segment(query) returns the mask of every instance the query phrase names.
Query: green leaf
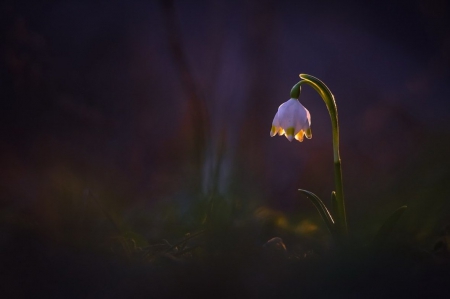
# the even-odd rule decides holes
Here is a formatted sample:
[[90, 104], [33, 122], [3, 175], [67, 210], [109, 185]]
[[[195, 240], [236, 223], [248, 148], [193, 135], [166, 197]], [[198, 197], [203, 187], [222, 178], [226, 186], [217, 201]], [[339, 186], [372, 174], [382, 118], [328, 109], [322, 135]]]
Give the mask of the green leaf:
[[[334, 191], [332, 191], [331, 196], [331, 211], [332, 215], [336, 215], [335, 216], [339, 215], [338, 210], [338, 204], [336, 196], [336, 192]], [[335, 220], [338, 221], [338, 219]]]
[[331, 214], [322, 201], [318, 196], [311, 192], [306, 190], [301, 189], [298, 189], [301, 193], [305, 194], [307, 197], [313, 204], [317, 209], [322, 218], [325, 222], [331, 234], [334, 234], [335, 231], [334, 226], [334, 220]]
[[390, 233], [391, 233], [402, 214], [404, 213], [407, 208], [406, 204], [397, 209], [384, 223], [381, 227], [376, 235], [373, 240], [373, 245], [376, 246], [382, 245], [386, 240]]

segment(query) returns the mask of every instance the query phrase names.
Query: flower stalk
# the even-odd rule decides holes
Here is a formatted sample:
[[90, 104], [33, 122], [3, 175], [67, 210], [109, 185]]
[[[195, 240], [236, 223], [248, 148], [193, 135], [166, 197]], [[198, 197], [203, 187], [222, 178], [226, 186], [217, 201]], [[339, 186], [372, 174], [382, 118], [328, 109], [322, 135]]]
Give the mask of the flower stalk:
[[332, 195], [332, 199], [335, 199], [332, 205], [333, 209], [332, 212], [335, 218], [336, 231], [340, 237], [345, 238], [348, 234], [344, 197], [343, 189], [342, 170], [339, 149], [339, 130], [337, 106], [333, 95], [327, 86], [319, 79], [310, 75], [304, 74], [300, 74], [299, 76], [302, 80], [295, 84], [291, 90], [291, 98], [298, 98], [300, 95], [301, 85], [307, 84], [314, 88], [317, 91], [324, 101], [328, 110], [331, 119], [334, 162], [335, 188], [336, 188], [335, 195]]

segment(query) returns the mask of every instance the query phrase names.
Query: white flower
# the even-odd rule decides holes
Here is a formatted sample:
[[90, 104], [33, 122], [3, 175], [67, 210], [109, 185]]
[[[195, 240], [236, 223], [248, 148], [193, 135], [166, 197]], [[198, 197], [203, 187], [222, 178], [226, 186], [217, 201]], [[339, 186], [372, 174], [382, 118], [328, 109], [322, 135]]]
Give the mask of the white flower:
[[281, 137], [284, 134], [289, 141], [292, 141], [294, 138], [302, 143], [305, 134], [308, 139], [312, 138], [311, 128], [310, 127], [311, 123], [311, 119], [309, 111], [296, 99], [292, 98], [286, 102], [280, 105], [276, 114], [273, 121], [271, 130], [270, 135], [272, 137], [278, 133]]

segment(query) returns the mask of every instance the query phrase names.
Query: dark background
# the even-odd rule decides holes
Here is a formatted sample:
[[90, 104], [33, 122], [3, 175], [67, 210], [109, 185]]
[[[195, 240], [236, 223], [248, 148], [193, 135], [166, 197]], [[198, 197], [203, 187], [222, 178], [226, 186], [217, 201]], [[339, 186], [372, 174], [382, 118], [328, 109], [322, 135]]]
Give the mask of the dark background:
[[[199, 226], [201, 197], [213, 193], [241, 207], [248, 215], [272, 215], [280, 230], [262, 232], [257, 237], [262, 244], [276, 232], [286, 238], [326, 239], [325, 227], [310, 202], [298, 195], [297, 188], [309, 189], [327, 202], [334, 187], [330, 122], [323, 101], [310, 87], [304, 86], [300, 100], [311, 113], [313, 138], [302, 143], [288, 142], [285, 137], [269, 137], [271, 123], [279, 105], [288, 99], [290, 88], [299, 80], [298, 73], [312, 74], [326, 83], [336, 97], [341, 127], [341, 153], [349, 226], [354, 236], [365, 242], [396, 207], [406, 204], [409, 208], [398, 225], [397, 238], [429, 250], [439, 231], [449, 223], [450, 135], [448, 114], [450, 87], [450, 4], [446, 1], [375, 1], [371, 2], [273, 1], [3, 1], [0, 7], [1, 32], [0, 103], [1, 136], [0, 143], [0, 218], [2, 229], [0, 243], [6, 256], [30, 246], [40, 248], [43, 253], [108, 248], [113, 228], [104, 210], [120, 224], [152, 241], [178, 238]], [[24, 261], [17, 273], [32, 267]]]

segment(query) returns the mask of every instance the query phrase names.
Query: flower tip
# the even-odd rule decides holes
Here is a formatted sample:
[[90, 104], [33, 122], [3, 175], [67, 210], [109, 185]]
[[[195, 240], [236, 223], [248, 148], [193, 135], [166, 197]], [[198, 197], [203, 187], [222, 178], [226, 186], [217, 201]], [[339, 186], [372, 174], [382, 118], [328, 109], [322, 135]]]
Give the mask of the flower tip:
[[306, 138], [311, 139], [312, 137], [312, 132], [310, 128], [308, 128], [305, 132], [305, 134]]
[[277, 129], [273, 124], [270, 131], [270, 136], [272, 137], [276, 135], [277, 133]]
[[295, 135], [295, 139], [299, 141], [299, 142], [303, 142], [304, 132], [305, 131], [301, 130]]
[[295, 129], [294, 127], [289, 127], [288, 129], [287, 127], [285, 134], [289, 141], [292, 141], [294, 139], [294, 135]]

